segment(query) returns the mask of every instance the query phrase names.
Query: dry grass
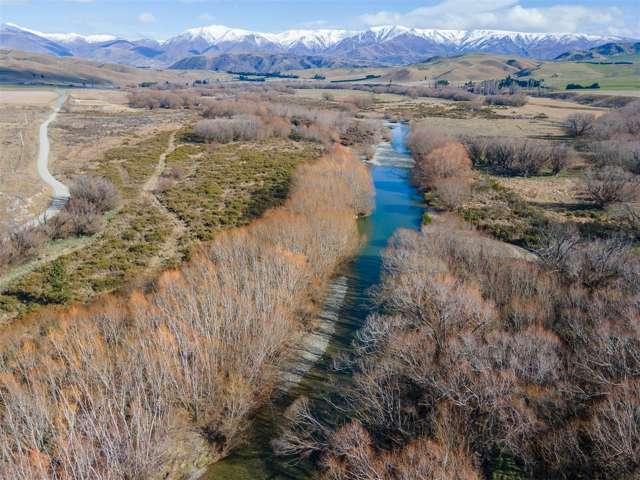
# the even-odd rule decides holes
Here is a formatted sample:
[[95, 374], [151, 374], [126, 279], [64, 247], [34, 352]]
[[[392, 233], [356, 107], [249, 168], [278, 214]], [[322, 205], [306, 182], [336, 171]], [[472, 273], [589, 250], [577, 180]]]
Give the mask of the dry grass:
[[543, 176], [541, 177], [494, 177], [495, 180], [505, 187], [510, 189], [517, 193], [525, 200], [533, 203], [542, 205], [549, 204], [573, 204], [582, 201], [582, 184], [579, 178], [575, 176]]
[[70, 92], [70, 98], [58, 116], [55, 123], [50, 126], [51, 148], [50, 168], [54, 175], [59, 176], [63, 179], [68, 179], [82, 171], [94, 168], [97, 162], [107, 151], [118, 146], [137, 143], [141, 138], [147, 138], [163, 131], [173, 130], [192, 118], [193, 113], [184, 111], [148, 111], [126, 107], [126, 93], [107, 90], [86, 90], [78, 89]]
[[427, 98], [411, 99], [402, 97], [378, 105], [376, 111], [388, 117], [406, 120], [421, 119], [431, 120], [439, 128], [457, 136], [545, 137], [555, 137], [564, 135], [561, 125], [568, 115], [578, 112], [592, 113], [599, 117], [607, 110], [565, 101], [542, 98], [530, 98], [527, 105], [520, 107], [493, 107], [474, 110], [469, 102], [455, 102], [447, 100]]
[[3, 72], [2, 83], [51, 84], [55, 85], [96, 86], [134, 86], [144, 82], [169, 82], [182, 84], [204, 79], [214, 80], [230, 78], [228, 74], [206, 71], [193, 71], [146, 69], [137, 68], [129, 66], [104, 63], [97, 63], [72, 57], [57, 57], [14, 50], [0, 50], [0, 62], [3, 66]]

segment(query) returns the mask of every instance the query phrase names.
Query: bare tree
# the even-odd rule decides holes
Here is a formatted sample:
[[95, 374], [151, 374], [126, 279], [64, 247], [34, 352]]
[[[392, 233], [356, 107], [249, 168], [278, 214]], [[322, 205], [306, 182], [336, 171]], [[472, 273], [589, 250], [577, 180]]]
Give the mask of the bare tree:
[[594, 114], [580, 113], [575, 113], [567, 117], [563, 124], [563, 128], [567, 135], [577, 138], [585, 136], [592, 132], [594, 128], [595, 118]]
[[553, 224], [542, 232], [540, 243], [541, 245], [537, 250], [538, 257], [544, 266], [550, 269], [566, 273], [570, 273], [570, 260], [575, 251], [580, 243], [580, 237], [576, 227], [571, 224]]

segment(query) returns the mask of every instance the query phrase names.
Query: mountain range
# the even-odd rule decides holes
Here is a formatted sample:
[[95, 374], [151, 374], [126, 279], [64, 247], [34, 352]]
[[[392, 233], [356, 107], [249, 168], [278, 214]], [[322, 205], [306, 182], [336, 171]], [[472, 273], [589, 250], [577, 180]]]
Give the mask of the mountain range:
[[489, 30], [447, 30], [408, 28], [401, 26], [381, 26], [359, 31], [323, 29], [317, 30], [291, 30], [279, 33], [264, 33], [216, 25], [191, 29], [164, 41], [147, 39], [129, 40], [112, 35], [81, 35], [73, 33], [43, 33], [9, 23], [0, 26], [0, 48], [20, 50], [57, 56], [73, 56], [95, 61], [150, 67], [271, 71], [314, 67], [399, 65], [423, 61], [431, 56], [450, 56], [473, 52], [512, 55], [541, 59], [552, 59], [569, 51], [583, 51], [605, 43], [630, 41], [622, 37], [579, 34], [530, 33]]

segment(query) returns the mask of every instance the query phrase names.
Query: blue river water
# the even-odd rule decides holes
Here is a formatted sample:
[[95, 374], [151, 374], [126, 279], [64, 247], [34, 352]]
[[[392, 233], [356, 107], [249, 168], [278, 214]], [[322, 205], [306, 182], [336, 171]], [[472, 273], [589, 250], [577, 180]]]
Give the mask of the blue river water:
[[359, 220], [359, 227], [364, 239], [361, 249], [357, 255], [336, 279], [334, 287], [345, 285], [343, 295], [334, 296], [340, 301], [328, 302], [324, 308], [335, 311], [331, 317], [332, 325], [325, 351], [304, 374], [300, 381], [288, 391], [283, 393], [259, 411], [248, 434], [247, 445], [234, 452], [226, 458], [210, 467], [202, 478], [206, 480], [253, 480], [310, 479], [313, 472], [313, 466], [304, 462], [294, 462], [290, 459], [277, 457], [271, 449], [271, 441], [275, 438], [284, 410], [298, 395], [307, 395], [311, 400], [335, 396], [336, 382], [332, 359], [349, 350], [355, 333], [374, 309], [369, 293], [372, 287], [380, 282], [382, 262], [382, 252], [397, 229], [420, 229], [424, 207], [418, 194], [410, 183], [410, 168], [413, 163], [406, 144], [407, 126], [403, 124], [391, 124], [391, 142], [379, 144], [370, 166], [375, 189], [375, 208], [371, 215]]

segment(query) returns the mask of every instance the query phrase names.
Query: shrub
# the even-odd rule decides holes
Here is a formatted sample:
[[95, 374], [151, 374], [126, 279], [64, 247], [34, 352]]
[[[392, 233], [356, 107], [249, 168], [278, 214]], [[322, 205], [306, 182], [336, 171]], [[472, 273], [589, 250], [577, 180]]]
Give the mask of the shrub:
[[633, 279], [638, 272], [634, 272], [637, 262], [632, 251], [631, 244], [626, 240], [618, 238], [585, 242], [577, 248], [570, 250], [568, 261], [568, 274], [590, 289], [602, 287], [611, 284], [616, 286], [617, 280]]
[[544, 166], [548, 164], [552, 153], [552, 148], [540, 141], [525, 139], [495, 138], [488, 139], [484, 152], [484, 162], [494, 173], [512, 175], [519, 175], [528, 176], [537, 174]]
[[485, 154], [487, 146], [488, 141], [486, 137], [481, 137], [464, 136], [460, 140], [467, 150], [469, 157], [475, 166], [478, 166], [484, 163], [485, 159]]
[[524, 95], [520, 94], [508, 95], [500, 94], [502, 95], [489, 95], [485, 97], [485, 103], [489, 105], [520, 107], [526, 105], [528, 102], [528, 98]]
[[101, 214], [93, 203], [84, 198], [73, 197], [65, 206], [58, 216], [54, 217], [53, 221], [55, 232], [51, 234], [56, 238], [64, 238], [70, 235], [92, 235], [98, 232], [102, 227], [102, 218]]
[[640, 101], [636, 100], [625, 104], [625, 105], [619, 108], [599, 117], [596, 121], [594, 127], [594, 136], [601, 139], [613, 139], [624, 138], [630, 136], [634, 137], [640, 135]]
[[170, 109], [187, 108], [193, 108], [199, 106], [200, 102], [200, 95], [193, 92], [183, 91], [155, 90], [136, 90], [128, 93], [129, 102], [129, 106], [136, 108], [145, 108], [149, 109], [162, 108]]
[[210, 119], [217, 118], [231, 118], [239, 114], [255, 114], [255, 108], [250, 103], [230, 100], [220, 100], [214, 102], [208, 103], [202, 114], [204, 118]]
[[621, 385], [617, 386], [611, 394], [597, 406], [593, 422], [589, 424], [587, 431], [589, 438], [593, 442], [594, 452], [598, 462], [610, 478], [631, 478], [637, 473], [640, 466], [640, 430], [638, 419], [640, 404], [640, 383], [637, 379], [624, 381]]
[[452, 139], [444, 132], [430, 126], [425, 122], [422, 123], [413, 123], [411, 126], [411, 130], [407, 138], [407, 144], [415, 158], [421, 158], [427, 156], [434, 149], [442, 146]]
[[435, 185], [442, 179], [461, 178], [469, 175], [471, 170], [471, 162], [464, 147], [460, 144], [453, 141], [449, 141], [443, 145], [433, 149], [429, 154], [418, 158], [414, 172], [414, 176], [419, 185], [425, 189]]
[[44, 229], [38, 226], [27, 226], [22, 228], [0, 233], [0, 267], [6, 266], [17, 263], [35, 254], [40, 246], [46, 241], [47, 237]]
[[98, 213], [103, 213], [113, 209], [117, 206], [119, 198], [118, 192], [115, 186], [108, 180], [104, 178], [88, 175], [75, 176], [70, 185], [70, 193], [73, 198], [85, 200], [93, 205]]
[[340, 143], [345, 146], [362, 145], [374, 145], [380, 142], [382, 135], [382, 130], [379, 122], [371, 120], [354, 120], [340, 136]]
[[640, 184], [637, 177], [616, 166], [608, 166], [606, 167], [593, 169], [586, 173], [585, 178], [585, 190], [594, 202], [601, 207], [603, 207], [611, 203], [633, 201], [638, 198], [640, 191]]
[[351, 103], [359, 109], [365, 109], [369, 108], [375, 104], [375, 99], [373, 95], [369, 94], [362, 95], [354, 95], [343, 100], [347, 102]]
[[229, 119], [219, 118], [199, 121], [195, 126], [193, 130], [194, 134], [209, 142], [223, 143], [227, 143], [235, 141], [246, 141], [264, 138], [265, 134], [263, 130], [264, 125], [260, 118], [256, 116], [243, 115], [243, 116]]
[[610, 140], [592, 143], [593, 161], [598, 167], [613, 166], [618, 166], [636, 175], [640, 175], [640, 140], [633, 140], [629, 141], [619, 140]]
[[562, 224], [553, 224], [541, 232], [540, 245], [536, 252], [540, 261], [547, 269], [560, 272], [569, 275], [572, 269], [572, 256], [580, 241], [580, 237], [576, 227], [572, 225]]
[[433, 188], [433, 192], [437, 195], [437, 197], [442, 203], [446, 207], [450, 210], [454, 210], [465, 202], [469, 198], [471, 191], [470, 182], [463, 177], [457, 176], [449, 178], [444, 178], [437, 181]]
[[414, 124], [408, 138], [408, 143], [416, 162], [413, 174], [414, 180], [422, 190], [432, 190], [445, 207], [453, 209], [459, 206], [468, 196], [472, 180], [472, 163], [465, 147], [442, 132], [431, 128], [424, 124]]

